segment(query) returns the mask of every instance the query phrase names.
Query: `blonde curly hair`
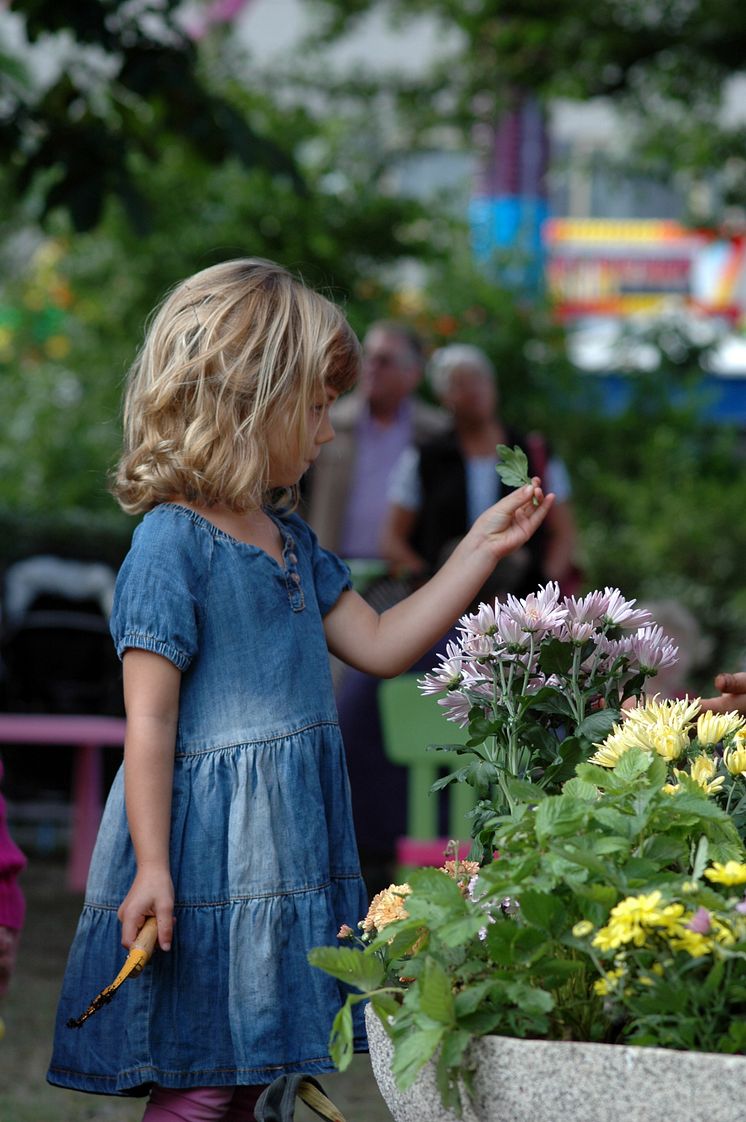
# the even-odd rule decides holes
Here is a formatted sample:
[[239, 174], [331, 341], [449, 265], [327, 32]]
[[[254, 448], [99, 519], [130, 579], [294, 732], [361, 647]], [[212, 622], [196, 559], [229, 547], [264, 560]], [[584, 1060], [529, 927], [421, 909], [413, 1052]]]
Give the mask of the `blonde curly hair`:
[[[130, 371], [124, 402], [124, 448], [112, 481], [112, 491], [125, 512], [140, 513], [178, 496], [203, 505], [221, 504], [238, 513], [257, 509], [269, 500], [269, 433], [276, 425], [284, 426], [289, 444], [303, 447], [307, 434], [307, 417], [317, 395], [329, 389], [342, 393], [357, 380], [361, 347], [340, 309], [274, 263], [256, 258], [230, 260], [203, 270], [174, 288], [155, 313], [142, 347]], [[283, 503], [292, 503], [292, 492], [281, 495]]]

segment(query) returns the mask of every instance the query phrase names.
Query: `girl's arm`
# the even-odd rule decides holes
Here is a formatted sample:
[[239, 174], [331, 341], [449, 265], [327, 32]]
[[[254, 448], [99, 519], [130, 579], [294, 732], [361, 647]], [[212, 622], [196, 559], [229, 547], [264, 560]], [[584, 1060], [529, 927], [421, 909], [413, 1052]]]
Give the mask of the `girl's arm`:
[[[532, 484], [509, 494], [483, 513], [434, 577], [410, 596], [379, 616], [358, 594], [346, 590], [324, 620], [327, 643], [333, 654], [356, 668], [380, 677], [392, 677], [404, 671], [444, 635], [468, 606], [500, 559], [526, 542], [539, 526], [552, 506], [554, 495], [543, 496], [537, 478]], [[539, 505], [532, 505], [535, 496]]]
[[181, 672], [166, 658], [146, 650], [130, 648], [125, 652], [123, 660], [124, 697], [127, 720], [124, 761], [125, 797], [128, 822], [137, 861], [137, 874], [118, 912], [122, 927], [122, 944], [128, 948], [148, 916], [155, 915], [158, 922], [158, 938], [161, 949], [169, 950], [172, 938], [174, 892], [170, 874], [169, 851], [173, 769]]

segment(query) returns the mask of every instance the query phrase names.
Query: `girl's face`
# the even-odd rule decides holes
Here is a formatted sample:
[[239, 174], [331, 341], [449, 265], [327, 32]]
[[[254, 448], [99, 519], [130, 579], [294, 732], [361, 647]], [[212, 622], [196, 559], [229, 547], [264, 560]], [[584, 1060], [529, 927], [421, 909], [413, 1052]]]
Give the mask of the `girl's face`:
[[306, 437], [302, 448], [298, 435], [291, 432], [289, 425], [278, 425], [269, 440], [270, 469], [269, 486], [273, 488], [289, 487], [295, 485], [318, 457], [322, 446], [334, 439], [334, 431], [329, 416], [329, 409], [339, 395], [335, 390], [321, 388], [317, 393], [308, 411], [306, 419]]

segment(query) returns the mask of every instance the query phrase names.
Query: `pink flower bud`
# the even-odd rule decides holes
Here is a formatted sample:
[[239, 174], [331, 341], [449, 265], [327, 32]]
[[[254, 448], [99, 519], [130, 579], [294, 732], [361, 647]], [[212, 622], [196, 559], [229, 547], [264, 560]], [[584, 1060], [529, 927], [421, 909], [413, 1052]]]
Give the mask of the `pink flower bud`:
[[687, 926], [689, 930], [699, 934], [705, 935], [709, 933], [711, 929], [711, 920], [709, 911], [703, 907], [699, 907], [692, 917], [691, 921]]

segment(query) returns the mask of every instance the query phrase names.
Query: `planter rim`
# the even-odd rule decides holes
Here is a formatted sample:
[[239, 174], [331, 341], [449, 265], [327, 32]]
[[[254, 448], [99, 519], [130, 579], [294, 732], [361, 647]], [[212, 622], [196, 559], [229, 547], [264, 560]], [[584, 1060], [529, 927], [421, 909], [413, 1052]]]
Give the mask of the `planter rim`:
[[[462, 1094], [463, 1122], [554, 1122], [561, 1116], [576, 1122], [644, 1122], [670, 1116], [671, 1104], [675, 1102], [677, 1122], [701, 1122], [701, 1118], [717, 1118], [719, 1122], [746, 1122], [746, 1055], [703, 1052], [625, 1044], [536, 1039], [490, 1034], [472, 1038], [465, 1060], [473, 1069], [472, 1097]], [[372, 1065], [379, 1087], [395, 1122], [459, 1122], [454, 1114], [442, 1107], [432, 1060], [423, 1068], [412, 1088], [403, 1093], [397, 1088], [391, 1072], [391, 1043], [374, 1009], [366, 1009]]]

